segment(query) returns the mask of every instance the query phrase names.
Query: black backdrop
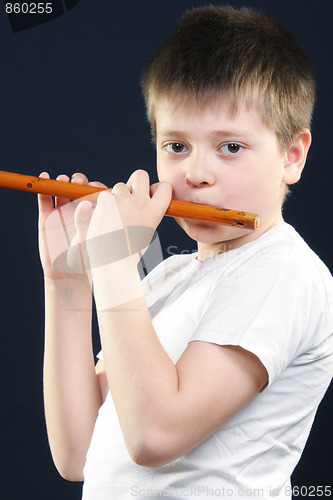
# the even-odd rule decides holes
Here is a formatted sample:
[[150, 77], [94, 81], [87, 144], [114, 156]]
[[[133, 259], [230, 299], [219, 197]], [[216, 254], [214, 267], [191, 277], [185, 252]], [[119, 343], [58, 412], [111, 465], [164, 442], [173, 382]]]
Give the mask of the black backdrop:
[[[0, 138], [0, 169], [35, 175], [47, 169], [53, 178], [59, 173], [85, 172], [91, 180], [98, 179], [111, 186], [118, 180], [125, 181], [133, 170], [141, 168], [154, 172], [155, 160], [139, 86], [140, 71], [146, 59], [173, 27], [184, 10], [206, 3], [193, 0], [170, 0], [164, 3], [153, 0], [134, 0], [127, 2], [115, 2], [111, 0], [80, 0], [73, 9], [51, 21], [29, 29], [12, 31], [3, 3], [0, 7]], [[43, 298], [42, 277], [37, 248], [37, 209], [35, 195], [0, 189], [1, 244], [1, 285], [0, 289], [1, 321], [1, 443], [0, 492], [2, 500], [35, 499], [80, 499], [81, 484], [65, 482], [54, 468], [48, 447], [42, 406]], [[317, 80], [318, 96], [313, 130], [314, 138], [306, 170], [285, 208], [285, 219], [296, 227], [312, 247], [333, 271], [333, 256], [331, 250], [331, 174], [332, 52], [332, 23], [333, 5], [331, 0], [273, 0], [230, 1], [233, 6], [246, 5], [264, 10], [292, 29], [314, 65]], [[295, 485], [330, 486], [332, 477], [331, 458], [332, 434], [331, 426], [333, 397], [330, 389], [319, 409], [311, 436], [293, 478]], [[194, 250], [194, 243], [185, 237], [172, 219], [164, 218], [159, 233], [166, 257], [171, 251]], [[94, 340], [98, 350], [98, 339], [95, 331]]]

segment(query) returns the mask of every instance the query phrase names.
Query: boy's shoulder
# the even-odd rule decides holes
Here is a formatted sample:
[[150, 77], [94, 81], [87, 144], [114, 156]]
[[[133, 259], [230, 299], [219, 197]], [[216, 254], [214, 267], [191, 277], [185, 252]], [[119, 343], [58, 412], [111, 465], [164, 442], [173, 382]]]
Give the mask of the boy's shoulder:
[[305, 275], [312, 276], [316, 278], [320, 275], [325, 277], [331, 284], [333, 287], [333, 278], [330, 271], [327, 266], [297, 231], [293, 226], [285, 222], [280, 222], [272, 231], [271, 237], [268, 235], [268, 240], [273, 249], [275, 248], [276, 253], [281, 255], [290, 262], [290, 265], [296, 268]]
[[313, 282], [323, 282], [333, 291], [333, 278], [327, 266], [313, 250], [293, 226], [283, 221], [279, 223], [251, 243], [243, 246], [240, 250], [239, 256], [235, 256], [235, 261], [239, 259], [239, 265], [252, 266], [257, 273], [264, 272], [270, 269], [278, 271], [287, 269], [293, 279], [310, 283]]
[[191, 253], [172, 255], [156, 266], [146, 279], [146, 284], [151, 288], [163, 286], [167, 288], [180, 281], [187, 281], [191, 284], [209, 282], [214, 286], [231, 282], [240, 286], [251, 283], [255, 286], [268, 280], [273, 284], [280, 276], [288, 277], [289, 283], [296, 282], [311, 289], [321, 289], [323, 293], [327, 293], [333, 297], [333, 278], [328, 268], [292, 226], [285, 222], [280, 222], [258, 238], [240, 247], [227, 252], [221, 253], [202, 262], [196, 259], [197, 253]]

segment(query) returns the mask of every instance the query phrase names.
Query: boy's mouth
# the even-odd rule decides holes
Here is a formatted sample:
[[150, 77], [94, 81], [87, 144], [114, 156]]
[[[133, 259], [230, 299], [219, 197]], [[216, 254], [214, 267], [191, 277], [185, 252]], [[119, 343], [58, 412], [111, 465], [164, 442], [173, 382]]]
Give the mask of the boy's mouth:
[[221, 203], [217, 204], [212, 203], [212, 200], [208, 201], [204, 200], [200, 200], [196, 199], [197, 200], [191, 199], [184, 199], [178, 201], [183, 201], [189, 203], [204, 205], [215, 207], [219, 208], [225, 206]]

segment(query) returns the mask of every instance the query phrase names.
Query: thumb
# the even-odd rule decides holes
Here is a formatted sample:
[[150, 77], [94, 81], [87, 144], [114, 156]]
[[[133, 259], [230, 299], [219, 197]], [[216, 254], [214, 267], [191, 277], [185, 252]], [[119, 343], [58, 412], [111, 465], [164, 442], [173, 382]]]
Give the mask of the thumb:
[[171, 201], [172, 195], [172, 187], [170, 183], [165, 181], [163, 181], [152, 185], [150, 189], [151, 197], [153, 199], [160, 202], [160, 204], [166, 209], [163, 211], [166, 211]]
[[93, 212], [93, 205], [89, 200], [84, 200], [79, 203], [75, 211], [74, 216], [74, 221], [76, 229], [76, 242], [80, 244], [85, 242], [87, 233]]
[[166, 181], [162, 181], [155, 183], [150, 186], [150, 194], [152, 198], [155, 194], [157, 190], [164, 189], [168, 190], [169, 189], [171, 193], [170, 196], [172, 196], [172, 187], [170, 183]]
[[75, 235], [67, 251], [67, 265], [71, 273], [81, 273], [86, 272], [89, 268], [89, 259], [86, 250], [86, 238], [93, 210], [93, 206], [91, 202], [86, 200], [80, 202], [76, 208], [74, 213]]

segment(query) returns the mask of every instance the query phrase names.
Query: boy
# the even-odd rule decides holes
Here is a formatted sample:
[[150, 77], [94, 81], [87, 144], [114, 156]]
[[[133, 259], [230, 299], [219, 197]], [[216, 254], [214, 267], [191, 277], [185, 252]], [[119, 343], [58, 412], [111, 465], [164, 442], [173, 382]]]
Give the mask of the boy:
[[[175, 32], [152, 57], [143, 75], [143, 87], [157, 151], [158, 184], [150, 187], [147, 172], [136, 171], [126, 184], [120, 183], [99, 196], [95, 210], [85, 201], [75, 210], [76, 241], [89, 257], [103, 353], [95, 369], [91, 344], [91, 288], [87, 274], [61, 273], [52, 267], [46, 246], [44, 224], [53, 207], [51, 199], [40, 195], [40, 248], [45, 277], [46, 327], [44, 384], [46, 418], [51, 449], [58, 471], [69, 480], [85, 480], [82, 499], [89, 500], [169, 497], [174, 498], [232, 496], [291, 498], [290, 476], [304, 448], [317, 407], [331, 381], [333, 352], [332, 339], [332, 278], [326, 267], [282, 217], [282, 205], [289, 186], [299, 180], [311, 141], [310, 126], [314, 95], [314, 83], [308, 61], [289, 33], [266, 17], [246, 9], [206, 7], [187, 12]], [[198, 242], [198, 254], [173, 256], [154, 270], [142, 286], [137, 269], [138, 257], [130, 249], [117, 260], [113, 246], [105, 247], [105, 236], [130, 227], [157, 227], [172, 198], [260, 213], [262, 223], [257, 231], [187, 220], [178, 221], [189, 236]], [[83, 174], [76, 174], [71, 182], [88, 183]], [[60, 208], [67, 200], [57, 200]]]

